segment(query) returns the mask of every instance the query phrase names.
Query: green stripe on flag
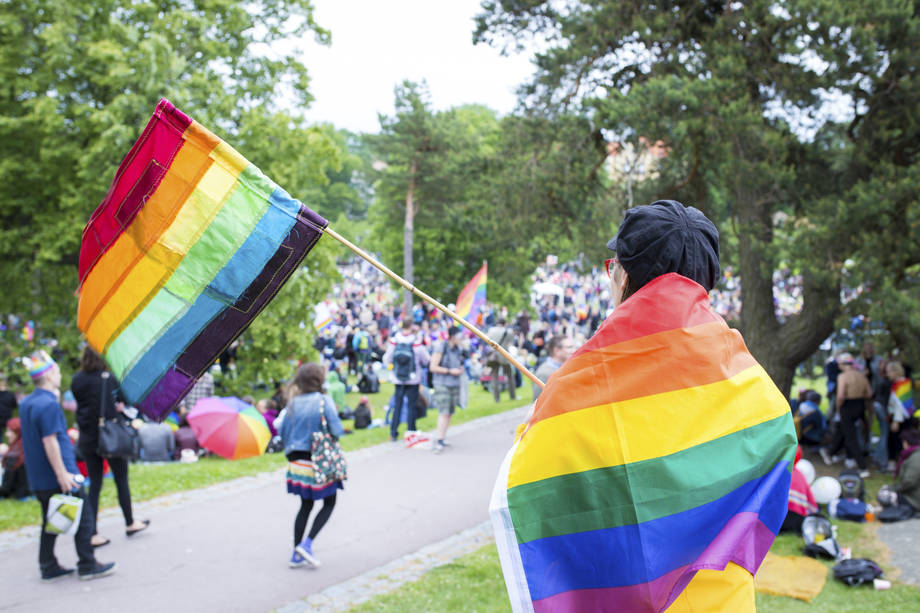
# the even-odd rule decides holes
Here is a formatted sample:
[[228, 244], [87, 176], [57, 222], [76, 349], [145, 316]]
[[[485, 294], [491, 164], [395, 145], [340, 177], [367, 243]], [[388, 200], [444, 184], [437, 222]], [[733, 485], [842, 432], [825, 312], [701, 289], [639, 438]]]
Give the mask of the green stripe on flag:
[[559, 476], [514, 487], [508, 491], [508, 503], [518, 542], [523, 543], [542, 538], [641, 523], [694, 508], [722, 497], [747, 482], [763, 476], [784, 459], [792, 463], [793, 457], [784, 457], [784, 451], [794, 448], [795, 434], [792, 420], [787, 413], [780, 417], [664, 457], [628, 464]]
[[165, 289], [192, 304], [249, 236], [260, 219], [268, 208], [268, 202], [247, 184], [258, 180], [249, 166], [240, 177], [247, 180], [238, 182], [217, 214], [183, 259], [177, 269], [165, 284]]

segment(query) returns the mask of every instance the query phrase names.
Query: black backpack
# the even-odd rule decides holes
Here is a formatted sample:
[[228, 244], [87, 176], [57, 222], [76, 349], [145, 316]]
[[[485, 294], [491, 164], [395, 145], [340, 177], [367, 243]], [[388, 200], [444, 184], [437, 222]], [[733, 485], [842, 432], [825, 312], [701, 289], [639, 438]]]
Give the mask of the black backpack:
[[883, 574], [881, 569], [873, 560], [863, 558], [853, 559], [842, 560], [833, 567], [834, 577], [850, 586], [857, 586], [867, 582], [871, 582]]
[[362, 403], [355, 408], [354, 415], [354, 429], [364, 429], [368, 427], [372, 421], [370, 407]]
[[863, 480], [859, 475], [859, 471], [854, 469], [844, 469], [840, 474], [838, 481], [840, 483], [842, 491], [840, 497], [843, 498], [855, 498], [861, 501], [865, 501], [865, 488]]
[[396, 344], [392, 360], [397, 381], [408, 381], [411, 377], [415, 370], [415, 358], [411, 343], [402, 342]]

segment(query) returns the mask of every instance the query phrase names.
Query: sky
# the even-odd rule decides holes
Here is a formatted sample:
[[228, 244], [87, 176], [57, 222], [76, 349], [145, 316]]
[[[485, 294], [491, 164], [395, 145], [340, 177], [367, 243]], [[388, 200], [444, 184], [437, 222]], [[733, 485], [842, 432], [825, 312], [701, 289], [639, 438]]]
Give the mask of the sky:
[[530, 58], [524, 55], [501, 56], [497, 49], [482, 44], [472, 45], [473, 18], [479, 11], [479, 0], [314, 0], [316, 23], [331, 32], [331, 46], [325, 47], [310, 40], [302, 42], [303, 60], [312, 79], [310, 89], [315, 100], [304, 116], [311, 122], [331, 122], [335, 127], [357, 132], [379, 132], [378, 113], [393, 115], [394, 87], [404, 80], [427, 81], [434, 109], [441, 110], [468, 103], [483, 104], [504, 115], [512, 111], [516, 101], [514, 90], [532, 74]]

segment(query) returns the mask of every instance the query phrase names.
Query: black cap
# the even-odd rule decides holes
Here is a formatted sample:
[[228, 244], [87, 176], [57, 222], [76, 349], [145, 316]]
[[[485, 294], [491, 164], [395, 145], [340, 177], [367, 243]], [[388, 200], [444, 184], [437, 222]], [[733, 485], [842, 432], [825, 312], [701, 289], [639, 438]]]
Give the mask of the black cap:
[[714, 287], [720, 275], [719, 256], [719, 236], [716, 227], [701, 211], [672, 200], [661, 200], [648, 205], [628, 209], [616, 235], [606, 246], [617, 253], [618, 261], [633, 281], [640, 287], [659, 276], [673, 271], [695, 281], [709, 291]]
[[461, 328], [460, 327], [455, 325], [448, 328], [448, 337], [451, 337], [461, 332]]

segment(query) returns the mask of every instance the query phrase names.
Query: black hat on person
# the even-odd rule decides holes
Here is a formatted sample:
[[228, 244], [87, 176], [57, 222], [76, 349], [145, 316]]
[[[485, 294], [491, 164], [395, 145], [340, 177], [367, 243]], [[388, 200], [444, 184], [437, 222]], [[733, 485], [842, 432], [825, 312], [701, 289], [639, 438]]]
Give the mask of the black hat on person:
[[448, 337], [449, 338], [461, 332], [461, 328], [459, 326], [453, 325], [455, 326], [450, 326], [447, 331]]
[[659, 276], [673, 271], [695, 281], [709, 291], [714, 287], [720, 276], [720, 265], [719, 234], [715, 226], [701, 211], [672, 200], [660, 200], [648, 205], [640, 206], [627, 210], [616, 236], [607, 243], [607, 248], [616, 252], [618, 261], [632, 280], [640, 287]]

